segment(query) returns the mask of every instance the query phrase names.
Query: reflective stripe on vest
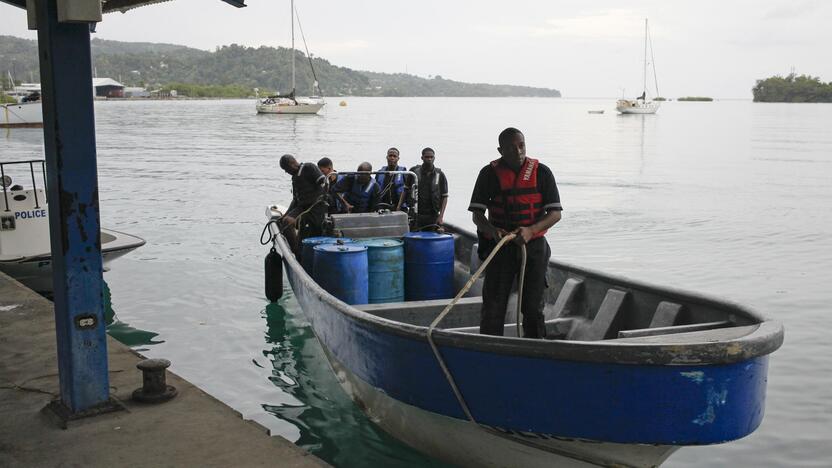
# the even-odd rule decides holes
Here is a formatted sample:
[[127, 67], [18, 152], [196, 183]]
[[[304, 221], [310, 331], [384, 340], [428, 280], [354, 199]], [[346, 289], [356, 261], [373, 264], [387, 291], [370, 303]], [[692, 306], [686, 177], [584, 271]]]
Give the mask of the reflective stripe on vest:
[[[393, 175], [388, 179], [389, 174], [383, 173], [390, 170], [386, 167], [382, 170], [382, 172], [376, 175], [376, 181], [384, 192], [384, 201], [395, 205], [398, 201], [400, 196], [404, 189], [404, 179], [402, 174], [397, 174]], [[398, 166], [393, 170], [398, 171], [407, 171], [407, 168], [402, 166]], [[387, 188], [388, 184], [393, 187]]]
[[[491, 162], [491, 166], [497, 176], [500, 186], [500, 192], [488, 206], [488, 219], [494, 226], [508, 230], [513, 230], [521, 226], [531, 226], [544, 216], [542, 195], [537, 189], [537, 178], [539, 162], [527, 156], [519, 172], [515, 173], [512, 169], [503, 164], [500, 159]], [[533, 238], [544, 237], [546, 230], [536, 234]]]

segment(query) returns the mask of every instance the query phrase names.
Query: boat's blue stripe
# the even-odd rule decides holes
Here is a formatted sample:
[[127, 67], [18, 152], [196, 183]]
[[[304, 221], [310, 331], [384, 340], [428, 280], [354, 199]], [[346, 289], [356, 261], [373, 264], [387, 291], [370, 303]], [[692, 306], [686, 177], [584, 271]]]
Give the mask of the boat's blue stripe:
[[[511, 356], [445, 347], [441, 351], [475, 418], [481, 423], [511, 430], [612, 442], [687, 445], [718, 443], [743, 437], [757, 428], [763, 416], [768, 357], [764, 356], [735, 364], [707, 366], [657, 366], [590, 363]], [[301, 301], [321, 341], [340, 362], [359, 377], [397, 400], [432, 412], [463, 419], [463, 414], [426, 342], [395, 335], [358, 322], [321, 302], [308, 289], [300, 288]]]

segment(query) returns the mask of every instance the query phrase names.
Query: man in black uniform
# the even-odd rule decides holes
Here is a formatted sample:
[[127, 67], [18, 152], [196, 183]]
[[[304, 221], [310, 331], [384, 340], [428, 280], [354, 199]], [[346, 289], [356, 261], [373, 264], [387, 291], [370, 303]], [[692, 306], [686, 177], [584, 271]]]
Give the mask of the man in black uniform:
[[337, 174], [334, 169], [332, 160], [327, 157], [323, 157], [316, 164], [328, 181], [328, 188], [327, 201], [329, 205], [328, 212], [330, 214], [336, 214], [346, 212], [340, 197], [335, 191], [337, 183], [345, 177]]
[[281, 228], [286, 236], [295, 252], [299, 252], [299, 242], [308, 237], [321, 236], [323, 222], [328, 208], [327, 203], [326, 178], [315, 163], [299, 163], [291, 154], [285, 154], [280, 159], [279, 165], [284, 171], [292, 176], [292, 185], [293, 199], [281, 222]]
[[524, 135], [515, 128], [506, 128], [498, 137], [500, 158], [483, 167], [477, 178], [469, 207], [478, 230], [480, 259], [485, 259], [502, 236], [514, 232], [517, 236], [513, 241], [503, 246], [485, 270], [480, 334], [503, 335], [506, 310], [513, 282], [520, 269], [520, 246], [525, 244], [527, 253], [522, 303], [524, 338], [544, 338], [546, 334], [543, 312], [543, 296], [546, 285], [546, 272], [551, 251], [544, 236], [547, 230], [561, 219], [561, 205], [555, 179], [548, 167], [527, 156]]
[[[412, 167], [410, 171], [416, 173], [418, 177], [418, 190], [417, 211], [414, 223], [413, 230], [438, 230], [443, 223], [444, 215], [448, 199], [448, 182], [443, 172], [434, 165], [435, 159], [435, 151], [429, 147], [422, 150], [422, 164]], [[412, 180], [409, 180], [408, 187], [412, 185]], [[411, 175], [408, 179], [412, 179]]]

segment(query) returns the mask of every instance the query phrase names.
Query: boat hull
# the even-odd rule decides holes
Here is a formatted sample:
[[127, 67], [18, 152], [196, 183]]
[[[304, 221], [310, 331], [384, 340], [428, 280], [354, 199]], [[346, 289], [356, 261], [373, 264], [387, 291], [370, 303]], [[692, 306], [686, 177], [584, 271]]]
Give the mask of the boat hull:
[[616, 109], [620, 114], [655, 114], [659, 109], [661, 103], [654, 101], [635, 101], [621, 100], [617, 102]]
[[[592, 356], [595, 344], [560, 341], [534, 341], [541, 353], [518, 353], [512, 350], [515, 343], [529, 344], [532, 340], [458, 333], [438, 330], [433, 334], [441, 354], [478, 425], [468, 421], [426, 340], [426, 328], [378, 318], [341, 302], [315, 284], [290, 253], [283, 237], [277, 238], [292, 289], [348, 394], [381, 426], [404, 441], [425, 452], [456, 463], [477, 465], [483, 462], [472, 455], [497, 432], [511, 436], [508, 444], [493, 445], [508, 453], [525, 450], [530, 441], [554, 441], [535, 445], [530, 457], [554, 460], [563, 456], [583, 462], [593, 451], [585, 448], [606, 445], [610, 451], [592, 459], [592, 463], [615, 463], [626, 466], [654, 466], [666, 458], [677, 446], [720, 443], [745, 436], [757, 428], [763, 417], [768, 359], [766, 355], [711, 365], [660, 365], [648, 359], [642, 364], [632, 363], [632, 358], [615, 359], [615, 351], [608, 360], [557, 359], [548, 355], [573, 355], [576, 349]], [[458, 426], [472, 433], [470, 444], [448, 444], [445, 432], [432, 432], [419, 425], [402, 426], [387, 408], [392, 406], [430, 424]], [[673, 352], [684, 358], [692, 351], [676, 347]], [[771, 340], [782, 340], [782, 331], [773, 330]]]
[[[52, 278], [52, 261], [50, 253], [25, 257], [14, 260], [0, 261], [0, 270], [36, 292], [49, 294], [53, 291]], [[102, 228], [102, 260], [104, 271], [108, 270], [111, 262], [131, 252], [146, 243], [143, 239], [127, 234]]]
[[324, 107], [325, 103], [317, 103], [311, 104], [303, 103], [299, 103], [296, 105], [262, 104], [258, 104], [256, 107], [258, 113], [263, 114], [317, 114]]
[[371, 420], [391, 435], [417, 450], [458, 466], [481, 467], [494, 467], [519, 466], [531, 468], [565, 467], [585, 468], [616, 463], [620, 466], [658, 466], [679, 447], [655, 445], [634, 445], [563, 439], [537, 434], [505, 431], [434, 413], [401, 402], [358, 377], [330, 354], [326, 353], [337, 379], [346, 392]]
[[[783, 326], [738, 305], [679, 290], [652, 286], [550, 260], [545, 312], [551, 340], [520, 339], [508, 324], [505, 338], [478, 334], [480, 296], [468, 297], [444, 319], [445, 328], [435, 328], [431, 336], [442, 365], [428, 342], [428, 326], [448, 301], [419, 301], [395, 304], [347, 305], [320, 287], [297, 262], [283, 236], [274, 235], [275, 246], [282, 255], [289, 283], [344, 389], [369, 416], [391, 434], [427, 454], [459, 464], [476, 466], [515, 461], [523, 451], [523, 465], [560, 462], [564, 456], [579, 467], [583, 463], [622, 466], [657, 466], [679, 446], [715, 444], [747, 436], [760, 425], [764, 413], [768, 355], [783, 343]], [[468, 262], [475, 248], [476, 236], [446, 223], [445, 229], [455, 236], [455, 286], [460, 287], [469, 277]], [[616, 308], [609, 304], [616, 297], [627, 298], [624, 314], [615, 328], [594, 338], [587, 334]], [[669, 313], [684, 314], [667, 325], [649, 325]], [[451, 443], [448, 429], [467, 434]], [[494, 449], [497, 453], [480, 460], [478, 453]], [[281, 211], [271, 206], [266, 214], [274, 219]], [[722, 324], [718, 328], [700, 326], [714, 323]], [[699, 332], [686, 329], [697, 323]]]
[[39, 128], [43, 126], [42, 108], [41, 101], [33, 102], [13, 104], [8, 104], [0, 105], [0, 128], [12, 128], [16, 127], [31, 128]]
[[[483, 352], [451, 346], [440, 346], [441, 353], [475, 418], [481, 423], [510, 430], [619, 443], [694, 445], [725, 442], [745, 436], [760, 424], [763, 413], [768, 357], [762, 357], [728, 365], [702, 366], [663, 366], [576, 362]], [[322, 345], [340, 362], [360, 378], [397, 400], [431, 412], [460, 419], [465, 417], [426, 340], [415, 333], [410, 337], [347, 317], [295, 277], [300, 273], [289, 270], [290, 282]]]

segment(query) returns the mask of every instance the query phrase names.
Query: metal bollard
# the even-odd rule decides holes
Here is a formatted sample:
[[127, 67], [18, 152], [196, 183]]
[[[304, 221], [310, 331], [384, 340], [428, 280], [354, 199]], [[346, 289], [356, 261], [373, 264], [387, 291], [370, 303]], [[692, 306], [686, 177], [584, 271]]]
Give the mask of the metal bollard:
[[137, 368], [143, 372], [143, 387], [135, 390], [132, 395], [133, 400], [144, 403], [159, 403], [167, 401], [173, 398], [178, 393], [175, 387], [166, 384], [166, 370], [171, 364], [169, 360], [165, 359], [147, 359], [137, 363]]

